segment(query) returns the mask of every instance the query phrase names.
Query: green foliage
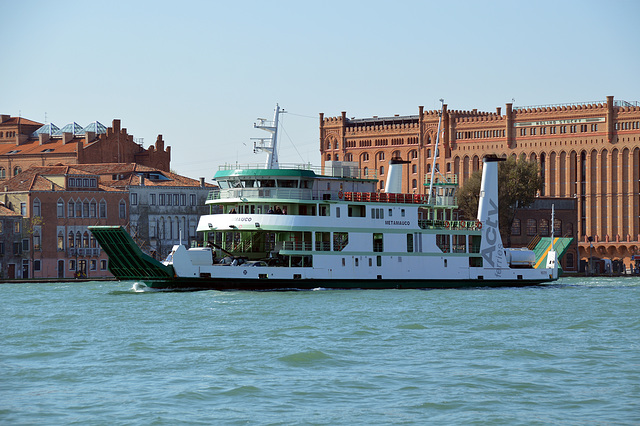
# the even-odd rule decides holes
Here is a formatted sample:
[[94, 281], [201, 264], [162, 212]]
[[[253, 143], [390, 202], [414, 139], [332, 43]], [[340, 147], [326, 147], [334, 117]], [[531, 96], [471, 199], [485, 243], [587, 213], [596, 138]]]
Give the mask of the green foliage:
[[[498, 171], [499, 193], [499, 218], [501, 235], [506, 238], [507, 246], [510, 245], [511, 228], [517, 209], [529, 206], [534, 200], [538, 192], [542, 187], [542, 180], [537, 162], [533, 162], [521, 159], [517, 162], [514, 158], [510, 158], [505, 161], [499, 163]], [[467, 220], [471, 220], [477, 217], [477, 212], [481, 182], [481, 171], [477, 171], [470, 176], [459, 191], [458, 202], [462, 216]]]

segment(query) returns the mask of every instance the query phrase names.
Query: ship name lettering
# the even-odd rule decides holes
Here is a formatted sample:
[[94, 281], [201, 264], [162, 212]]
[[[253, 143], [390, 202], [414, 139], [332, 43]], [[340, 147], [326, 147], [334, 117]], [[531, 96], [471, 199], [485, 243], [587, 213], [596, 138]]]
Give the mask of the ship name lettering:
[[250, 217], [239, 217], [235, 218], [235, 221], [240, 222], [251, 222], [252, 220], [252, 218]]
[[385, 225], [401, 225], [408, 226], [412, 223], [409, 221], [402, 221], [390, 220], [386, 220], [385, 223]]

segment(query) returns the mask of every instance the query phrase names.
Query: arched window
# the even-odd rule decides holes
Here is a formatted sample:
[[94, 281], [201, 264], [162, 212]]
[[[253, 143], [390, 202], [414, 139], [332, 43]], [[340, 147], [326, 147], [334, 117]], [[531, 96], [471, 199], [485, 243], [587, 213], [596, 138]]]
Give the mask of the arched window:
[[368, 177], [368, 173], [369, 173], [368, 167], [364, 167], [363, 172], [364, 176], [362, 177], [366, 178]]
[[83, 247], [82, 246], [82, 236], [80, 232], [81, 231], [77, 231], [75, 237], [75, 244], [77, 248]]
[[418, 158], [418, 155], [417, 150], [413, 149], [415, 150], [411, 150], [409, 154], [409, 159], [414, 159]]
[[79, 200], [77, 200], [75, 204], [76, 209], [76, 213], [75, 216], [79, 218], [82, 217], [82, 213], [83, 209], [82, 206], [82, 202]]
[[537, 224], [535, 219], [530, 219], [527, 219], [527, 236], [535, 236], [537, 233]]
[[72, 198], [68, 202], [68, 217], [72, 218], [75, 217], [75, 204]]
[[378, 160], [382, 160], [381, 161], [385, 159], [385, 157], [384, 152], [379, 152], [378, 155]]
[[384, 174], [384, 166], [380, 166], [379, 170], [379, 174], [382, 175]]
[[40, 216], [41, 216], [41, 204], [39, 198], [35, 198], [33, 202], [33, 208], [32, 215], [33, 217]]
[[521, 234], [521, 223], [520, 219], [515, 218], [513, 222], [511, 231], [512, 235], [516, 236], [520, 236]]
[[84, 248], [88, 248], [89, 246], [89, 237], [88, 232], [85, 231], [83, 235], [83, 246]]
[[328, 140], [326, 143], [326, 149], [328, 150], [332, 148], [331, 144], [331, 140]]
[[326, 154], [326, 161], [331, 161], [331, 154], [329, 153], [330, 154]]
[[362, 157], [362, 161], [368, 161], [369, 159], [369, 153], [365, 152], [364, 154], [363, 152], [361, 159]]
[[539, 230], [540, 235], [543, 236], [549, 236], [549, 220], [547, 219], [540, 219]]
[[412, 167], [412, 173], [415, 174], [417, 173], [417, 164], [413, 164]]
[[13, 175], [15, 176], [22, 172], [22, 170], [20, 166], [15, 166], [14, 169], [14, 171]]
[[102, 218], [106, 218], [107, 216], [107, 204], [105, 200], [101, 200], [99, 204], [99, 217]]
[[86, 198], [83, 203], [83, 217], [89, 217], [89, 213], [90, 209], [89, 206], [89, 202]]
[[0, 167], [0, 179], [6, 179], [6, 171], [4, 167]]
[[70, 231], [68, 235], [68, 247], [71, 248], [75, 247], [74, 240], [74, 235], [72, 231]]
[[334, 159], [335, 161], [339, 161], [339, 157], [338, 154], [335, 154]]
[[554, 235], [555, 237], [559, 237], [562, 236], [562, 221], [559, 219], [554, 219]]
[[94, 218], [96, 218], [97, 214], [97, 204], [95, 200], [96, 199], [92, 199], [90, 203], [89, 216], [89, 217]]
[[412, 189], [415, 189], [413, 190], [417, 189], [417, 181], [418, 180], [414, 179], [412, 181]]

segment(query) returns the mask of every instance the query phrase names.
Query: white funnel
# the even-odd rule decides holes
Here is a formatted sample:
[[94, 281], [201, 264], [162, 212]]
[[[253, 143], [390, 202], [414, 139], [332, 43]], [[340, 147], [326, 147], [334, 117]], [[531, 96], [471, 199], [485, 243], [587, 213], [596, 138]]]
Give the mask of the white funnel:
[[480, 249], [484, 262], [484, 268], [508, 268], [508, 267], [499, 229], [498, 194], [498, 162], [506, 160], [502, 158], [492, 157], [485, 157], [483, 160], [483, 168], [477, 219], [481, 223], [482, 229], [482, 240]]
[[402, 165], [410, 163], [410, 161], [407, 161], [396, 158], [392, 158], [389, 162], [389, 168], [387, 176], [385, 187], [385, 193], [402, 193], [402, 179], [403, 175], [402, 170]]

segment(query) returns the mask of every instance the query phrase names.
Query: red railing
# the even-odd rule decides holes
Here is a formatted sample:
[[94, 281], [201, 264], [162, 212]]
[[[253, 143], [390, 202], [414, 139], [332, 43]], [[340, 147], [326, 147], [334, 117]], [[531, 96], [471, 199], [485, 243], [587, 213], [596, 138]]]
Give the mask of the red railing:
[[358, 192], [345, 192], [341, 195], [346, 201], [365, 202], [399, 203], [414, 204], [428, 204], [428, 195], [424, 194], [414, 194], [392, 193], [380, 193]]

